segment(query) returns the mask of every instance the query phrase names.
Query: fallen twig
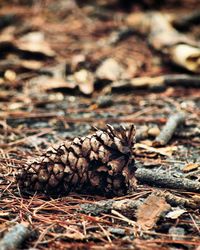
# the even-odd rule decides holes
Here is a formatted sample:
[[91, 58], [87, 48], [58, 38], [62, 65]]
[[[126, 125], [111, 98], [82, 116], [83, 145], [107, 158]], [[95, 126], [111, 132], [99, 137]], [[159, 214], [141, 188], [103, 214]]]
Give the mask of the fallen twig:
[[30, 231], [27, 224], [23, 223], [19, 224], [18, 224], [12, 227], [10, 231], [6, 233], [2, 239], [1, 238], [0, 245], [0, 249], [3, 250], [18, 249], [18, 248], [25, 239], [30, 235]]
[[193, 199], [181, 197], [177, 195], [170, 193], [172, 192], [167, 191], [163, 191], [158, 189], [158, 190], [155, 191], [154, 194], [161, 197], [164, 197], [165, 199], [170, 205], [175, 206], [182, 206], [192, 208], [197, 208], [199, 207], [199, 203], [193, 200]]
[[146, 183], [150, 185], [156, 186], [169, 188], [176, 189], [182, 189], [187, 191], [196, 192], [200, 192], [200, 182], [187, 179], [188, 178], [180, 177], [175, 177], [171, 174], [166, 171], [162, 170], [160, 170], [155, 173], [155, 168], [154, 170], [150, 170], [142, 167], [140, 167], [136, 170], [135, 175], [135, 177], [142, 183]]
[[[110, 210], [115, 210], [119, 211], [123, 213], [128, 212], [135, 210], [134, 211], [143, 204], [143, 199], [135, 200], [137, 199], [125, 199], [118, 201], [112, 199], [104, 200], [93, 203], [85, 203], [80, 205], [80, 210], [82, 213], [95, 215], [96, 216], [102, 213], [109, 213], [112, 211]], [[191, 208], [198, 208], [199, 204], [193, 200], [178, 196], [167, 191], [157, 189], [152, 193], [156, 196], [163, 197], [170, 205], [175, 206], [185, 206]]]
[[184, 122], [185, 120], [185, 114], [183, 112], [179, 112], [179, 113], [172, 114], [169, 118], [166, 124], [161, 131], [159, 135], [158, 135], [153, 143], [153, 146], [163, 146], [167, 144], [169, 142], [178, 126]]
[[172, 75], [168, 74], [170, 75], [165, 75], [154, 77], [142, 77], [134, 78], [128, 81], [126, 80], [122, 80], [117, 82], [113, 82], [111, 85], [113, 91], [117, 91], [123, 89], [143, 89], [158, 90], [162, 90], [166, 88], [168, 86], [172, 86], [191, 87], [199, 88], [200, 86], [200, 78], [197, 74], [197, 76], [193, 76], [185, 74], [176, 74]]
[[123, 212], [130, 210], [128, 211], [138, 208], [142, 203], [142, 201], [140, 200], [129, 199], [125, 199], [118, 201], [112, 200], [114, 199], [108, 199], [110, 200], [97, 201], [99, 202], [82, 204], [80, 205], [81, 209], [81, 212], [88, 214], [99, 215], [97, 214], [103, 213], [107, 213], [111, 211], [112, 210], [117, 210]]

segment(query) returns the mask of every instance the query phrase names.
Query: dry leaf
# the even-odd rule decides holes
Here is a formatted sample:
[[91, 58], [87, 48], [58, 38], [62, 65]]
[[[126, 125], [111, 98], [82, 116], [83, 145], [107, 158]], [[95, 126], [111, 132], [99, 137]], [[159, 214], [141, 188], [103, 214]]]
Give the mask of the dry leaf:
[[150, 195], [140, 207], [138, 208], [137, 213], [137, 224], [144, 230], [148, 230], [153, 228], [160, 217], [164, 212], [168, 211], [171, 207], [165, 200], [163, 197], [159, 197], [155, 195]]
[[20, 50], [24, 50], [32, 52], [37, 52], [45, 54], [47, 56], [51, 57], [55, 56], [55, 52], [51, 49], [49, 45], [45, 40], [44, 34], [40, 32], [31, 32], [25, 35], [16, 42], [17, 46]]
[[116, 61], [112, 58], [108, 58], [110, 59], [107, 59], [103, 62], [102, 63], [97, 69], [96, 74], [97, 78], [102, 79], [111, 80], [109, 81], [114, 81], [119, 80], [122, 75], [124, 72], [124, 70], [122, 66]]
[[136, 150], [142, 148], [140, 149], [145, 149], [148, 153], [150, 152], [166, 156], [170, 157], [171, 155], [172, 157], [173, 152], [177, 150], [177, 147], [176, 146], [172, 146], [164, 147], [157, 149], [159, 148], [155, 148], [141, 143], [137, 143], [136, 142], [135, 147]]
[[166, 218], [175, 219], [179, 218], [183, 213], [188, 212], [186, 210], [178, 208], [173, 209], [175, 210], [169, 212], [168, 214], [167, 212]]

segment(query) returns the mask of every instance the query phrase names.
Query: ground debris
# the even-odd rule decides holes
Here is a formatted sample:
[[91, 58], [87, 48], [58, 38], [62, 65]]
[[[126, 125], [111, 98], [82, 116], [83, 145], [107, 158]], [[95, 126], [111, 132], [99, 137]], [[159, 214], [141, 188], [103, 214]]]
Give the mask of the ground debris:
[[111, 211], [111, 210], [115, 210], [119, 211], [123, 213], [132, 211], [136, 210], [141, 204], [143, 202], [139, 200], [129, 199], [124, 199], [119, 201], [113, 200], [105, 200], [94, 203], [82, 204], [81, 206], [80, 204], [81, 212], [89, 214], [97, 215], [101, 213], [107, 213]]
[[154, 146], [161, 146], [165, 145], [169, 142], [178, 126], [184, 122], [186, 118], [186, 115], [182, 112], [178, 112], [180, 113], [173, 114], [170, 116], [166, 124], [159, 135], [156, 137], [154, 142], [153, 143]]
[[174, 74], [172, 75], [164, 75], [153, 77], [136, 77], [132, 79], [128, 80], [124, 80], [114, 81], [111, 85], [112, 90], [114, 91], [128, 89], [140, 89], [155, 90], [159, 91], [164, 90], [168, 87], [170, 86], [175, 87], [173, 86], [190, 87], [197, 87], [197, 89], [200, 85], [200, 78], [197, 74], [197, 76], [193, 76], [185, 74]]
[[164, 170], [157, 170], [155, 175], [155, 170], [151, 170], [144, 168], [140, 167], [136, 170], [135, 175], [135, 176], [140, 182], [145, 183], [147, 183], [151, 185], [155, 185], [157, 186], [170, 188], [175, 189], [180, 189], [199, 193], [200, 191], [200, 182], [198, 181], [194, 181], [187, 178], [181, 177], [176, 177], [169, 173]]
[[22, 224], [17, 224], [10, 229], [4, 236], [0, 241], [0, 248], [1, 250], [5, 250], [18, 249], [24, 241], [26, 239], [30, 236], [30, 231], [27, 224], [25, 223], [20, 223]]
[[153, 228], [158, 220], [159, 220], [161, 215], [166, 212], [170, 210], [171, 206], [167, 203], [163, 197], [161, 197], [157, 196], [153, 194], [149, 196], [144, 202], [137, 210], [136, 214], [137, 218], [137, 222], [138, 226], [142, 228], [144, 230], [149, 230]]
[[124, 71], [122, 67], [117, 61], [112, 58], [108, 58], [107, 60], [103, 61], [101, 65], [97, 68], [96, 74], [97, 78], [101, 79], [102, 80], [106, 80], [115, 81], [119, 79], [122, 75]]
[[198, 43], [185, 35], [180, 33], [175, 29], [173, 27], [169, 20], [170, 18], [169, 16], [162, 14], [158, 12], [151, 12], [147, 13], [138, 13], [137, 15], [133, 14], [127, 17], [127, 24], [134, 28], [136, 30], [144, 34], [148, 34], [148, 38], [151, 45], [157, 50], [158, 50], [164, 54], [167, 54], [171, 61], [176, 64], [184, 68], [193, 72], [199, 73], [200, 71], [199, 62], [198, 62], [200, 55], [200, 49]]

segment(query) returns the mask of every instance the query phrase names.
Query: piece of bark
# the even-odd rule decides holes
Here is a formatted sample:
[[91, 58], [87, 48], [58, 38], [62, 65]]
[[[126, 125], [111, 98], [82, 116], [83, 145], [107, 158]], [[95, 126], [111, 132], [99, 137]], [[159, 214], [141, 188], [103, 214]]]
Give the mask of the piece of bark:
[[149, 12], [147, 13], [135, 13], [131, 15], [130, 14], [126, 20], [126, 23], [135, 30], [145, 35], [148, 35], [148, 40], [151, 46], [165, 55], [167, 55], [170, 60], [174, 63], [188, 70], [196, 73], [200, 72], [200, 47], [199, 43], [193, 40], [187, 36], [179, 32], [171, 25], [169, 16], [167, 16], [158, 12]]
[[144, 202], [137, 210], [137, 224], [144, 230], [148, 230], [153, 228], [163, 213], [167, 212], [171, 207], [165, 200], [163, 197], [155, 196], [157, 195], [153, 194], [147, 197], [147, 198]]
[[171, 174], [166, 171], [162, 170], [155, 171], [155, 169], [150, 170], [142, 167], [140, 167], [136, 170], [135, 175], [136, 179], [137, 178], [139, 182], [148, 184], [152, 186], [162, 187], [176, 189], [180, 189], [193, 192], [200, 192], [200, 182], [187, 179], [188, 178], [180, 177], [175, 177]]
[[12, 227], [4, 236], [0, 241], [0, 249], [3, 250], [8, 250], [19, 249], [19, 248], [23, 241], [25, 241], [28, 236], [30, 236], [30, 231], [27, 224], [25, 223], [21, 223]]
[[159, 135], [158, 135], [153, 143], [153, 146], [162, 146], [167, 145], [168, 141], [169, 142], [177, 128], [177, 127], [185, 121], [185, 114], [182, 112], [178, 112], [180, 113], [177, 113], [170, 115], [169, 119], [168, 119], [166, 124], [161, 131]]
[[112, 200], [114, 199], [108, 199], [110, 200], [97, 201], [99, 202], [82, 204], [80, 206], [81, 212], [88, 214], [98, 215], [101, 213], [107, 213], [111, 211], [112, 210], [116, 210], [122, 212], [131, 211], [129, 210], [134, 210], [139, 207], [142, 203], [143, 202], [139, 199], [140, 200], [130, 199], [125, 199], [118, 201]]
[[187, 164], [186, 164], [182, 170], [183, 172], [187, 173], [198, 169], [199, 167], [200, 169], [200, 163], [189, 163]]

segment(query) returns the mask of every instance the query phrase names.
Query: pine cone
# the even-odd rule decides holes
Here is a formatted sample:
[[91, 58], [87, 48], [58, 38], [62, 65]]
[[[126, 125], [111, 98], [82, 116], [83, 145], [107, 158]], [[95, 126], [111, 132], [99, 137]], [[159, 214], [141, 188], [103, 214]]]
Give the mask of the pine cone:
[[110, 125], [107, 125], [107, 129], [105, 131], [96, 129], [94, 134], [79, 138], [77, 137], [71, 142], [67, 141], [55, 147], [50, 147], [43, 156], [29, 164], [24, 169], [17, 177], [19, 185], [22, 191], [26, 190], [60, 194], [67, 194], [71, 191], [74, 191], [84, 193], [92, 193], [109, 196], [126, 194], [129, 188], [130, 180], [133, 176], [133, 164], [132, 153], [134, 142], [135, 130], [132, 124], [128, 130], [122, 127], [115, 129]]

